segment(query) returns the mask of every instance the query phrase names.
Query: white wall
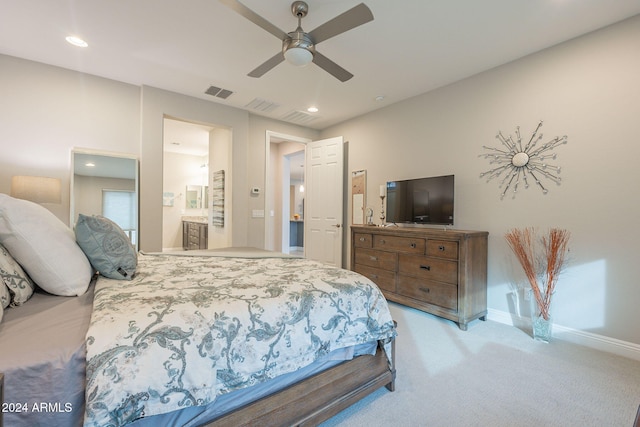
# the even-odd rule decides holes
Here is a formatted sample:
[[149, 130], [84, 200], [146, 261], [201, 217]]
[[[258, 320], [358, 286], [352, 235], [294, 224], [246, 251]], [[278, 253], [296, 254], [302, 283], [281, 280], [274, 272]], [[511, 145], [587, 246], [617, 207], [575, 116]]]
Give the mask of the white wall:
[[212, 204], [211, 190], [213, 187], [213, 173], [220, 170], [225, 171], [225, 185], [224, 189], [225, 193], [224, 210], [224, 227], [212, 226], [212, 216], [213, 210], [209, 208], [209, 223], [208, 246], [210, 249], [228, 247], [232, 245], [233, 213], [232, 209], [233, 181], [229, 178], [233, 176], [232, 163], [232, 138], [229, 130], [216, 128], [210, 132], [209, 174], [209, 190], [210, 188], [209, 202], [210, 208]]
[[[566, 228], [572, 233], [569, 269], [561, 276], [554, 299], [554, 316], [558, 325], [640, 344], [640, 286], [636, 267], [640, 232], [635, 223], [640, 219], [638, 120], [640, 113], [640, 16], [532, 55], [457, 83], [348, 121], [321, 132], [323, 138], [340, 135], [349, 141], [349, 171], [367, 169], [368, 205], [375, 209], [377, 219], [380, 211], [379, 185], [388, 180], [455, 173], [456, 183], [455, 228], [489, 230], [488, 305], [491, 310], [514, 312], [509, 293], [512, 285], [524, 278], [504, 240], [504, 234], [513, 227]], [[561, 185], [549, 184], [549, 193], [545, 196], [536, 188], [519, 191], [516, 197], [500, 200], [497, 182], [486, 183], [479, 175], [493, 166], [477, 155], [484, 153], [482, 145], [497, 146], [496, 133], [513, 134], [519, 125], [523, 136], [529, 136], [542, 118], [544, 140], [567, 134], [570, 142], [556, 150], [563, 180]]]

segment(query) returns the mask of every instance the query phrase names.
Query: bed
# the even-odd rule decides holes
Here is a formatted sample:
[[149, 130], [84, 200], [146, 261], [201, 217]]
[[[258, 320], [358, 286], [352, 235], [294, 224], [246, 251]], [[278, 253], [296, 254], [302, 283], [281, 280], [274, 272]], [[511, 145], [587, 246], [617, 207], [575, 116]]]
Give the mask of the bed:
[[[136, 254], [135, 273], [121, 267], [118, 278], [96, 274], [93, 260], [87, 282], [76, 281], [80, 289], [63, 289], [80, 295], [55, 295], [43, 289], [36, 278], [33, 295], [20, 305], [6, 308], [0, 326], [0, 370], [4, 375], [3, 415], [7, 426], [38, 425], [85, 426], [162, 426], [317, 425], [382, 386], [393, 391], [395, 378], [394, 353], [395, 326], [383, 296], [370, 280], [347, 270], [333, 268], [308, 260], [260, 251], [237, 249], [176, 254]], [[10, 216], [0, 194], [0, 243], [12, 249], [14, 232], [1, 224]], [[69, 253], [64, 253], [65, 265], [69, 265]], [[91, 257], [83, 247], [82, 256]]]

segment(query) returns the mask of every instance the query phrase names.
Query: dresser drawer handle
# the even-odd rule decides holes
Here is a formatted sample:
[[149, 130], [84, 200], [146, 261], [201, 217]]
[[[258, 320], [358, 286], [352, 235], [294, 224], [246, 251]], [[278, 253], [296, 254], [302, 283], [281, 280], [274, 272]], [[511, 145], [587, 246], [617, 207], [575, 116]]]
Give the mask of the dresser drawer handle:
[[370, 260], [372, 261], [376, 261], [379, 259], [375, 256], [370, 256]]
[[430, 293], [430, 289], [425, 287], [420, 287], [419, 290], [425, 293]]
[[360, 237], [359, 241], [360, 240], [362, 242], [364, 242], [366, 239], [364, 237]]
[[378, 279], [378, 275], [376, 274], [372, 274], [372, 278], [374, 279]]
[[445, 246], [442, 245], [437, 248], [441, 251], [445, 251]]
[[381, 239], [380, 242], [381, 244], [385, 244], [387, 242], [383, 239]]
[[423, 270], [430, 271], [431, 267], [427, 265], [428, 266], [422, 265], [421, 264], [419, 268]]
[[415, 249], [417, 247], [416, 243], [412, 243], [411, 242], [410, 247]]

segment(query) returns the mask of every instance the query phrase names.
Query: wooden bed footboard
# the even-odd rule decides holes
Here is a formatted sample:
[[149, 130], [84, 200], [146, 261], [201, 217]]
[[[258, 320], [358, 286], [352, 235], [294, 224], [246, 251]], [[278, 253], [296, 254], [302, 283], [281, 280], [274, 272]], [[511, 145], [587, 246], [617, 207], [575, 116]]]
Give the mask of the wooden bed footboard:
[[[383, 343], [379, 343], [375, 356], [364, 355], [342, 363], [273, 394], [238, 409], [207, 424], [202, 427], [280, 426], [315, 426], [340, 412], [384, 385], [390, 392], [395, 390], [395, 340], [391, 343], [392, 353], [392, 364], [389, 363], [383, 349]], [[0, 404], [4, 403], [3, 389], [4, 383], [3, 373], [0, 373]], [[3, 427], [3, 414], [0, 410], [0, 427]]]
[[[391, 391], [395, 391], [395, 339], [391, 343], [391, 362], [390, 364], [383, 349], [384, 343], [379, 342], [375, 355], [365, 355], [346, 361], [270, 395], [235, 410], [204, 425], [203, 427], [280, 426], [316, 426], [383, 386]], [[0, 404], [4, 404], [4, 377], [0, 372]], [[3, 427], [3, 414], [0, 410], [0, 427]]]
[[392, 361], [390, 365], [383, 349], [383, 343], [379, 342], [375, 356], [367, 355], [359, 356], [290, 386], [280, 391], [249, 404], [208, 423], [203, 427], [276, 426], [316, 426], [383, 386], [391, 391], [395, 390], [395, 341], [392, 341]]

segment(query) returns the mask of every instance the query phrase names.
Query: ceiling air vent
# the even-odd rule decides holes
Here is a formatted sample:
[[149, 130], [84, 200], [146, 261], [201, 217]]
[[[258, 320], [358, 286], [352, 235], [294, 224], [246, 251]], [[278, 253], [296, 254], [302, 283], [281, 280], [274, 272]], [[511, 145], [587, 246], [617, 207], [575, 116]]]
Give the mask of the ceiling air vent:
[[300, 111], [296, 111], [294, 110], [283, 116], [281, 119], [288, 122], [299, 124], [307, 124], [316, 119], [318, 116], [308, 114], [304, 112]]
[[211, 86], [204, 92], [207, 94], [220, 98], [224, 99], [228, 98], [232, 93], [233, 95], [233, 91], [228, 90], [213, 86]]
[[274, 102], [258, 98], [255, 98], [244, 107], [262, 112], [271, 112], [281, 106]]

